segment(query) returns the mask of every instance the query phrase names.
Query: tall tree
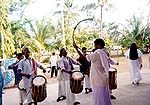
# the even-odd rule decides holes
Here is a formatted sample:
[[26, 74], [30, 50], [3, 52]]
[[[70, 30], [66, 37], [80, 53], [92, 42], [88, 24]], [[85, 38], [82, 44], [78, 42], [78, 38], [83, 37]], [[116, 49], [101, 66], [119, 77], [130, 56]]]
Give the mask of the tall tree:
[[[8, 10], [6, 5], [8, 1], [6, 0], [1, 0], [0, 7], [0, 27], [1, 39], [3, 35], [4, 41], [3, 39], [4, 43], [4, 51], [5, 53], [4, 58], [9, 57], [11, 56], [9, 55], [13, 55], [12, 54], [15, 50], [13, 38], [10, 28], [11, 28], [10, 23], [8, 20]], [[2, 58], [2, 55], [1, 56]]]
[[[56, 16], [61, 16], [58, 20], [58, 26], [60, 31], [57, 31], [61, 33], [58, 35], [63, 35], [63, 31], [61, 27], [63, 25], [61, 21], [65, 20], [64, 21], [64, 29], [65, 37], [65, 41], [67, 48], [72, 50], [72, 39], [71, 41], [72, 37], [73, 27], [74, 25], [77, 21], [77, 17], [79, 16], [77, 12], [78, 10], [78, 8], [75, 4], [74, 6], [74, 1], [72, 0], [65, 0], [64, 4], [60, 4], [63, 2], [60, 2], [61, 0], [58, 2], [57, 8], [59, 8], [59, 6], [62, 10], [61, 6], [63, 6], [63, 11], [61, 10], [56, 11], [54, 14]], [[61, 17], [62, 11], [64, 15], [62, 16]], [[60, 38], [62, 38], [61, 36]], [[62, 19], [63, 18], [65, 19]]]

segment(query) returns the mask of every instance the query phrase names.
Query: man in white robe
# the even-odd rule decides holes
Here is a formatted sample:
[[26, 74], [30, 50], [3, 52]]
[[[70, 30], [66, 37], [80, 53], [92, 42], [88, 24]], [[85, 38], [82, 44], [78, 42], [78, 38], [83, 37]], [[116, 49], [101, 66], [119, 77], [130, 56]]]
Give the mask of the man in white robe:
[[108, 59], [109, 59], [107, 55], [102, 49], [103, 47], [104, 49], [105, 44], [103, 40], [101, 39], [97, 39], [94, 41], [95, 49], [94, 53], [86, 56], [87, 60], [91, 61], [91, 67], [90, 78], [93, 90], [93, 105], [111, 105], [109, 89], [109, 64]]
[[60, 61], [62, 56], [60, 54], [60, 58], [58, 59], [56, 65], [57, 63], [57, 68], [58, 72], [57, 76], [58, 84], [58, 95], [57, 102], [61, 101], [62, 100], [66, 99], [65, 86], [65, 81], [63, 76], [63, 72], [62, 74], [60, 66]]
[[66, 104], [69, 105], [77, 105], [81, 103], [78, 102], [74, 100], [76, 100], [75, 96], [76, 95], [72, 93], [70, 87], [70, 79], [73, 68], [73, 64], [79, 65], [79, 63], [75, 61], [71, 58], [67, 56], [67, 53], [65, 49], [64, 48], [60, 50], [60, 53], [62, 56], [59, 63], [61, 64], [59, 65], [61, 69], [62, 74], [63, 72], [64, 81], [65, 79], [65, 84], [66, 98]]
[[[37, 67], [43, 70], [43, 74], [44, 73], [46, 72], [45, 68], [32, 58], [30, 58], [30, 49], [28, 47], [24, 47], [22, 53], [23, 51], [23, 53], [25, 57], [25, 58], [20, 61], [18, 65], [18, 74], [22, 76], [23, 84], [23, 88], [26, 89], [19, 94], [23, 94], [20, 96], [24, 96], [25, 100], [24, 98], [24, 102], [20, 105], [24, 105], [22, 104], [25, 103], [29, 104], [27, 105], [32, 105], [32, 97], [31, 92], [32, 94], [31, 83], [32, 79], [37, 75]], [[34, 102], [34, 105], [37, 105], [37, 102]]]

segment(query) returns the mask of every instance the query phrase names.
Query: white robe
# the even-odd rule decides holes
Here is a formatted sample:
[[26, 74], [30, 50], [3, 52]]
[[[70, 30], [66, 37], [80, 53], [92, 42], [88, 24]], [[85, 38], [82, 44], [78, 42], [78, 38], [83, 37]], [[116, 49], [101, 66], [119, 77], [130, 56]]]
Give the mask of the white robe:
[[138, 53], [138, 59], [134, 60], [130, 60], [129, 57], [130, 49], [125, 52], [125, 57], [128, 58], [129, 62], [130, 72], [132, 82], [140, 82], [142, 79], [141, 73], [140, 73], [142, 61], [142, 58], [141, 58], [143, 55], [141, 51], [137, 49]]
[[[65, 96], [66, 96], [65, 89], [65, 83], [64, 79], [63, 74], [61, 71], [61, 69], [58, 69], [57, 79], [58, 81], [58, 97]], [[59, 63], [60, 59], [58, 59], [56, 64], [57, 64], [58, 67], [60, 67], [59, 64], [60, 66], [60, 61]]]
[[109, 78], [108, 71], [109, 73], [109, 66], [108, 57], [105, 52], [101, 49], [97, 49], [93, 54], [90, 54], [86, 56], [87, 60], [91, 61], [91, 68], [90, 77], [91, 83], [93, 90], [93, 105], [111, 105], [110, 97], [109, 88], [108, 80]]

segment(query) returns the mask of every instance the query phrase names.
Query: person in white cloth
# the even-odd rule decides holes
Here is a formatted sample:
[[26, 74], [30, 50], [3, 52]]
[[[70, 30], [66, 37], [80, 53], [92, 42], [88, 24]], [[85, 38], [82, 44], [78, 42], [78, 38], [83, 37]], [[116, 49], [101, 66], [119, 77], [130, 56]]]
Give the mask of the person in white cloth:
[[57, 67], [56, 69], [57, 65], [56, 63], [58, 59], [58, 58], [53, 51], [51, 58], [50, 57], [51, 68], [52, 72], [51, 70], [51, 78], [52, 78], [54, 73], [55, 73], [55, 77], [57, 77]]
[[90, 92], [92, 92], [92, 90], [89, 77], [90, 73], [90, 69], [91, 63], [88, 61], [87, 60], [86, 58], [85, 60], [86, 56], [87, 54], [88, 56], [86, 49], [86, 47], [83, 47], [81, 52], [80, 49], [74, 42], [73, 45], [79, 55], [79, 58], [76, 60], [81, 63], [79, 64], [83, 64], [80, 66], [80, 70], [84, 75], [84, 81], [85, 93], [88, 94]]
[[137, 47], [136, 43], [132, 43], [130, 47], [125, 53], [125, 57], [128, 58], [129, 62], [130, 69], [130, 73], [132, 82], [132, 84], [137, 85], [139, 85], [139, 83], [142, 79], [142, 77], [140, 71], [142, 67], [142, 58], [143, 54], [142, 53]]
[[57, 66], [58, 73], [57, 73], [58, 87], [58, 97], [56, 101], [58, 102], [63, 100], [66, 99], [65, 86], [65, 81], [63, 76], [63, 72], [62, 74], [60, 66], [60, 61], [62, 56], [63, 55], [59, 54], [60, 59], [59, 57], [56, 64], [57, 64]]
[[90, 61], [91, 61], [91, 67], [90, 78], [93, 91], [93, 105], [111, 105], [110, 97], [109, 84], [109, 64], [108, 60], [109, 58], [105, 52], [104, 53], [103, 49], [105, 45], [104, 41], [102, 40], [104, 39], [96, 39], [94, 42], [94, 46], [95, 48], [93, 53], [86, 56], [87, 60]]
[[74, 68], [73, 69], [73, 64], [80, 65], [80, 64], [68, 56], [67, 55], [67, 50], [66, 52], [65, 48], [62, 48], [60, 51], [60, 53], [62, 56], [59, 63], [60, 63], [60, 68], [63, 74], [64, 80], [65, 80], [65, 84], [66, 98], [66, 104], [69, 105], [77, 105], [81, 103], [76, 101], [74, 100], [76, 100], [75, 96], [76, 95], [72, 93], [70, 87], [70, 79], [72, 71]]
[[[43, 69], [43, 73], [47, 72], [46, 71], [42, 65], [41, 65], [36, 61], [32, 58], [30, 56], [30, 49], [28, 47], [24, 47], [22, 51], [23, 55], [24, 53], [25, 58], [20, 61], [18, 65], [18, 74], [22, 75], [23, 83], [23, 84], [25, 91], [24, 90], [21, 94], [23, 95], [21, 96], [25, 96], [24, 102], [25, 100], [28, 102], [25, 102], [29, 105], [33, 104], [32, 103], [32, 99], [31, 92], [32, 94], [31, 86], [31, 82], [33, 78], [37, 75], [37, 67], [40, 67], [38, 68]], [[37, 105], [37, 102], [34, 102], [34, 105]], [[23, 103], [21, 104], [23, 105]]]

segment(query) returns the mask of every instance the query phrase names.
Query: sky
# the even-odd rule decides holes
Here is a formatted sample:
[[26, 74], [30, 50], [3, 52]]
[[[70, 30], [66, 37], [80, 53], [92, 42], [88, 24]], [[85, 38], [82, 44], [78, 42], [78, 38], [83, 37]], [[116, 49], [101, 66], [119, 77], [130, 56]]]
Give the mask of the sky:
[[[138, 16], [144, 15], [142, 16], [146, 17], [148, 14], [148, 8], [147, 6], [148, 0], [108, 0], [108, 3], [111, 3], [113, 5], [113, 9], [109, 11], [103, 11], [103, 21], [110, 22], [114, 21], [118, 23], [123, 23], [128, 19], [132, 17], [133, 15]], [[56, 0], [34, 0], [35, 2], [28, 7], [25, 11], [26, 18], [27, 17], [36, 19], [40, 19], [44, 16], [48, 16], [51, 17], [52, 15], [51, 13], [57, 9], [56, 7], [55, 9], [56, 4]], [[85, 4], [92, 3], [96, 3], [99, 1], [95, 0], [74, 0], [77, 5], [81, 6]], [[95, 15], [98, 17], [100, 17], [100, 10], [99, 10], [95, 12]], [[86, 16], [82, 16], [83, 18], [85, 17], [86, 19]], [[105, 8], [105, 5], [104, 6]]]

